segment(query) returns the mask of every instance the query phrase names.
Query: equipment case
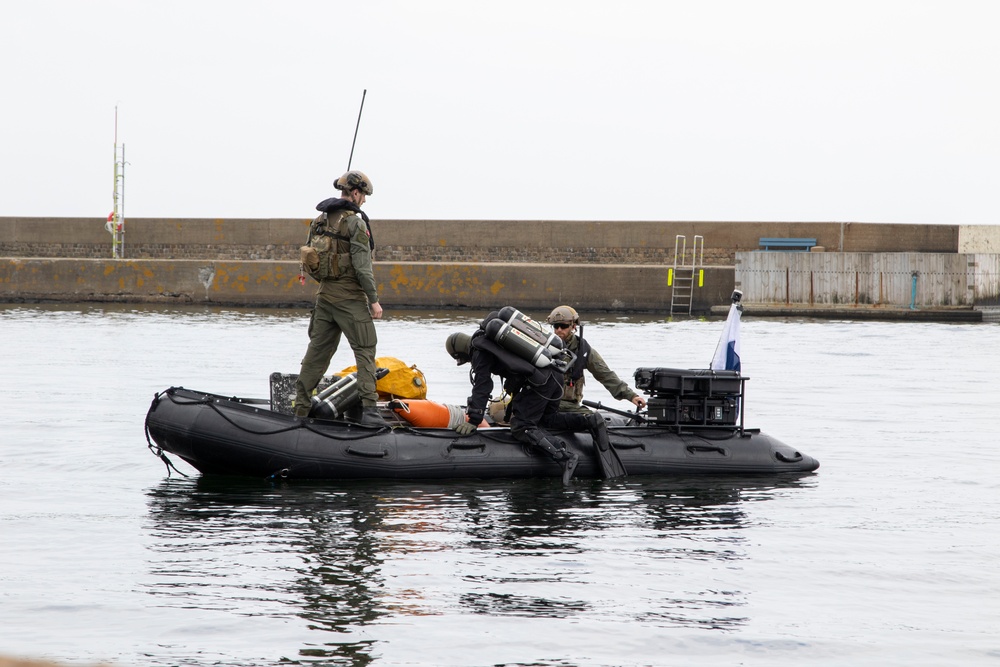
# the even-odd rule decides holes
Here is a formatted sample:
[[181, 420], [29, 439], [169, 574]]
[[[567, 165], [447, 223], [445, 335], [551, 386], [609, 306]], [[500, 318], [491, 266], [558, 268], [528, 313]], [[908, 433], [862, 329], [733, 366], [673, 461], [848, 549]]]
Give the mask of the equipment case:
[[742, 384], [745, 379], [738, 371], [728, 371], [701, 369], [640, 368], [635, 371], [635, 387], [652, 396], [735, 396], [742, 394]]
[[685, 425], [709, 425], [732, 426], [737, 423], [738, 413], [738, 401], [736, 397], [726, 397], [706, 398], [670, 396], [650, 398], [647, 404], [647, 418], [658, 424]]

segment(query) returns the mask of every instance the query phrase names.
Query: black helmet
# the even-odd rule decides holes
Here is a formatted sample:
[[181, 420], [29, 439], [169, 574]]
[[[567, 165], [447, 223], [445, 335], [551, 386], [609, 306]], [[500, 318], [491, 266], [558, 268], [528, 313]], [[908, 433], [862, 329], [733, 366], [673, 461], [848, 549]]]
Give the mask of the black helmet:
[[469, 362], [471, 358], [471, 337], [467, 334], [459, 332], [450, 334], [446, 341], [446, 350], [451, 357], [456, 360], [459, 365]]

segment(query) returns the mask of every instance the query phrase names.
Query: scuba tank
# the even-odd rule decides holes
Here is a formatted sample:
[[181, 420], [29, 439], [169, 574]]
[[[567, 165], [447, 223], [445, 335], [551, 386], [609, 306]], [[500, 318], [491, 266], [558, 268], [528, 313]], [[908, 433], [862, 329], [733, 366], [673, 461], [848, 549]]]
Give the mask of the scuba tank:
[[551, 366], [564, 374], [575, 358], [572, 352], [544, 345], [525, 333], [499, 318], [488, 321], [484, 330], [487, 338], [493, 341], [502, 348], [527, 361], [538, 368], [546, 368]]
[[560, 350], [564, 347], [561, 339], [553, 333], [547, 332], [541, 324], [511, 306], [506, 306], [498, 312], [499, 318], [509, 324], [514, 328], [530, 337], [542, 345]]
[[[311, 399], [311, 408], [309, 414], [309, 418], [336, 419], [344, 419], [346, 410], [359, 402], [360, 398], [356, 372], [352, 372], [334, 382]], [[376, 380], [380, 379], [389, 373], [388, 369], [382, 368], [376, 368]]]

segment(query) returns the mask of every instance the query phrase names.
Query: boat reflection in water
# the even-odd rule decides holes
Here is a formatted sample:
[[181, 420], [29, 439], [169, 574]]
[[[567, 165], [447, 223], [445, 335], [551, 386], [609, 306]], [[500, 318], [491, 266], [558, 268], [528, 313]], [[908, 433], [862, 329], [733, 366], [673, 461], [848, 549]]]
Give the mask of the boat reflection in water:
[[148, 591], [161, 605], [276, 619], [299, 618], [300, 655], [347, 659], [352, 664], [367, 664], [380, 634], [424, 616], [505, 617], [615, 620], [652, 627], [738, 628], [748, 620], [740, 610], [747, 602], [734, 566], [747, 557], [744, 530], [751, 522], [747, 504], [816, 483], [809, 475], [760, 479], [652, 477], [617, 483], [579, 480], [571, 490], [545, 479], [433, 483], [349, 482], [336, 485], [308, 482], [266, 484], [255, 480], [206, 476], [193, 479], [169, 479], [149, 491], [149, 567], [156, 572]]

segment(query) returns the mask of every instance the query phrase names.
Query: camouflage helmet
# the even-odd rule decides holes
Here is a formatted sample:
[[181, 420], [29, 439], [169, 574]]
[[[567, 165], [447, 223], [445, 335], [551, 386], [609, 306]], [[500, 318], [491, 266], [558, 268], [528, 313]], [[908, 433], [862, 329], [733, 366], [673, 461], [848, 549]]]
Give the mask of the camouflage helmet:
[[358, 189], [367, 195], [373, 195], [372, 181], [362, 172], [357, 170], [350, 170], [334, 181], [333, 185], [337, 189], [342, 191]]
[[566, 305], [561, 305], [552, 310], [552, 311], [546, 319], [546, 322], [550, 324], [579, 324], [579, 316], [576, 310], [570, 306]]
[[446, 341], [446, 349], [449, 355], [461, 365], [469, 361], [471, 357], [471, 336], [464, 333], [456, 332], [449, 335]]

